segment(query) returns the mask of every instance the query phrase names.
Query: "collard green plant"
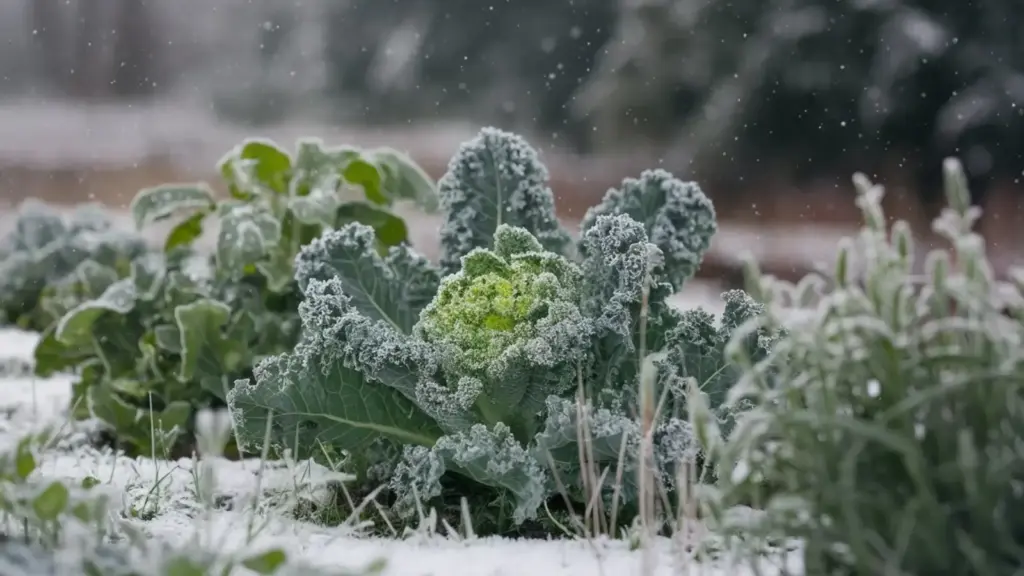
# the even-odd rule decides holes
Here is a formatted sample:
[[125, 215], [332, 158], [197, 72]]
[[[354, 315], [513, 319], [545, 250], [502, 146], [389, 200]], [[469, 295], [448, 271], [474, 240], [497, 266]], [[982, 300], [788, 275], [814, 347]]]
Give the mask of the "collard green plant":
[[[59, 371], [77, 371], [73, 402], [78, 417], [95, 416], [109, 425], [125, 449], [146, 454], [174, 450], [183, 432], [191, 432], [195, 409], [222, 404], [234, 380], [246, 377], [260, 358], [291, 350], [299, 336], [298, 305], [301, 295], [293, 278], [293, 262], [300, 249], [329, 229], [359, 221], [377, 232], [375, 250], [406, 242], [406, 223], [386, 208], [399, 199], [414, 201], [429, 210], [437, 205], [432, 181], [405, 156], [387, 149], [364, 152], [353, 148], [326, 148], [316, 141], [301, 141], [294, 158], [268, 141], [254, 140], [241, 144], [219, 163], [231, 197], [218, 201], [208, 186], [171, 184], [141, 191], [131, 203], [132, 216], [139, 230], [176, 215], [180, 218], [167, 234], [162, 249], [134, 258], [126, 278], [116, 279], [86, 268], [72, 288], [54, 287], [52, 307], [67, 307], [65, 293], [88, 293], [93, 297], [67, 310], [44, 335], [35, 351], [36, 373], [44, 376]], [[208, 217], [215, 215], [219, 222], [213, 254], [202, 254], [195, 246]], [[367, 202], [347, 199], [346, 187], [361, 187]]]
[[139, 235], [115, 229], [109, 215], [96, 204], [81, 204], [68, 215], [62, 215], [58, 209], [36, 200], [26, 200], [20, 206], [13, 230], [0, 242], [0, 325], [6, 324], [41, 332], [59, 318], [69, 308], [95, 295], [110, 278], [126, 277], [130, 261], [146, 249]]
[[866, 223], [857, 239], [843, 245], [829, 292], [821, 279], [809, 279], [795, 286], [767, 278], [753, 278], [765, 295], [768, 312], [740, 330], [743, 334], [767, 326], [788, 324], [788, 333], [776, 342], [766, 362], [744, 362], [743, 376], [729, 394], [729, 402], [748, 401], [755, 405], [723, 440], [703, 408], [691, 410], [700, 434], [721, 471], [719, 488], [705, 502], [727, 529], [732, 529], [727, 512], [735, 503], [764, 496], [763, 486], [773, 487], [762, 522], [741, 527], [749, 535], [803, 539], [806, 571], [817, 574], [941, 574], [1006, 575], [1019, 573], [1024, 553], [1024, 502], [1019, 483], [1024, 473], [1024, 355], [1024, 273], [1013, 269], [1007, 282], [996, 280], [979, 235], [971, 231], [981, 211], [971, 205], [963, 173], [957, 161], [947, 160], [945, 171], [948, 205], [933, 227], [950, 241], [953, 249], [936, 249], [926, 256], [924, 277], [913, 275], [913, 243], [908, 225], [900, 220], [888, 230], [881, 206], [883, 190], [860, 175], [855, 178]]
[[[627, 181], [586, 217], [578, 247], [556, 221], [552, 194], [535, 153], [519, 136], [486, 128], [458, 152], [439, 185], [445, 216], [440, 267], [401, 245], [379, 255], [373, 229], [356, 223], [330, 232], [303, 249], [296, 260], [295, 275], [304, 297], [298, 309], [304, 335], [294, 351], [262, 360], [251, 379], [238, 381], [227, 396], [240, 442], [249, 449], [260, 448], [269, 427], [273, 447], [303, 457], [344, 457], [351, 471], [364, 481], [387, 480], [401, 512], [411, 513], [417, 500], [443, 496], [444, 482], [455, 476], [510, 504], [503, 511], [515, 525], [534, 517], [562, 482], [573, 501], [584, 501], [585, 491], [579, 468], [580, 430], [587, 429], [596, 465], [614, 470], [623, 449], [627, 455], [622, 487], [609, 480], [600, 492], [606, 498], [619, 491], [627, 508], [635, 505], [636, 450], [643, 430], [635, 417], [637, 381], [644, 348], [658, 352], [646, 361], [657, 369], [657, 388], [666, 401], [653, 431], [659, 480], [671, 491], [676, 462], [695, 458], [695, 444], [685, 416], [685, 383], [689, 377], [723, 391], [732, 381], [720, 351], [732, 330], [760, 309], [743, 293], [732, 293], [722, 324], [703, 311], [680, 312], [665, 302], [695, 271], [716, 227], [712, 203], [695, 184], [684, 184], [663, 171], [650, 171]], [[754, 341], [751, 354], [767, 343]]]

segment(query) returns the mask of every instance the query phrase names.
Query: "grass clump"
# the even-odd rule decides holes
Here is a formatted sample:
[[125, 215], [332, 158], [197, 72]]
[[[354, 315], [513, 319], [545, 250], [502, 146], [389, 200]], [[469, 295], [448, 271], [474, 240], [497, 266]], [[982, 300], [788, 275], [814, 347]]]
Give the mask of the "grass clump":
[[[1024, 562], [1024, 441], [1024, 272], [1012, 271], [1008, 283], [997, 280], [987, 259], [982, 238], [971, 230], [981, 211], [971, 205], [960, 163], [951, 159], [944, 165], [947, 206], [933, 227], [950, 242], [951, 249], [933, 250], [924, 260], [924, 277], [914, 274], [914, 248], [908, 224], [898, 221], [889, 228], [880, 203], [884, 191], [859, 174], [855, 178], [865, 222], [859, 237], [842, 245], [830, 291], [822, 278], [808, 278], [795, 286], [753, 274], [768, 311], [743, 329], [784, 325], [788, 331], [763, 362], [746, 362], [745, 374], [730, 391], [728, 402], [753, 401], [754, 408], [740, 416], [733, 432], [724, 440], [705, 410], [693, 408], [695, 426], [719, 470], [719, 484], [702, 498], [707, 509], [726, 531], [761, 537], [782, 536], [803, 541], [805, 573], [837, 575], [918, 574], [998, 575], [1019, 573]], [[732, 524], [728, 510], [738, 501], [761, 500], [767, 512], [754, 523]]]

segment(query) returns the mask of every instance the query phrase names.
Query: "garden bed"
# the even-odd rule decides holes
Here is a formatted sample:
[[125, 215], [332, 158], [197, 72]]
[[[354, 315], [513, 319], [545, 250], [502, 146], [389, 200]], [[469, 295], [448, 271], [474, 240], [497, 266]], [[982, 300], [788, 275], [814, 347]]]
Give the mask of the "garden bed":
[[[217, 461], [217, 498], [220, 507], [207, 522], [195, 494], [194, 463], [190, 458], [170, 461], [140, 457], [135, 459], [89, 446], [86, 435], [92, 424], [67, 422], [71, 377], [60, 375], [49, 378], [0, 378], [0, 446], [14, 442], [29, 429], [55, 420], [64, 426], [60, 441], [37, 464], [38, 478], [76, 483], [94, 477], [125, 500], [126, 508], [144, 511], [145, 518], [132, 520], [150, 539], [181, 547], [194, 545], [196, 537], [203, 546], [211, 546], [225, 552], [279, 547], [289, 552], [289, 557], [325, 569], [354, 569], [386, 560], [383, 576], [537, 576], [578, 576], [638, 574], [643, 555], [624, 541], [591, 540], [518, 540], [490, 537], [470, 540], [425, 531], [402, 538], [362, 537], [357, 529], [347, 525], [331, 527], [292, 518], [283, 504], [296, 495], [296, 480], [304, 497], [313, 498], [331, 476], [329, 470], [307, 461], [290, 470], [279, 463], [261, 463], [257, 460]], [[700, 562], [679, 551], [679, 544], [663, 538], [655, 545], [656, 571], [644, 576], [680, 576], [686, 574], [705, 576], [741, 576], [752, 572], [723, 560]], [[0, 359], [30, 360], [38, 335], [11, 329], [0, 329]], [[244, 509], [242, 504], [259, 490], [259, 512]], [[254, 513], [262, 529], [256, 538], [246, 538]], [[779, 568], [768, 565], [763, 575], [780, 574]]]

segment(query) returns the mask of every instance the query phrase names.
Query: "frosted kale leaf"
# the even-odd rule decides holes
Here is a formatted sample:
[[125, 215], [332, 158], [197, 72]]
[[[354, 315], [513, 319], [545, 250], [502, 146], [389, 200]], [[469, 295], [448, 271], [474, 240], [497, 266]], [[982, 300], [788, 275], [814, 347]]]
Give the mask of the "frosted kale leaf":
[[296, 279], [304, 288], [304, 301], [298, 306], [304, 334], [302, 343], [292, 353], [267, 359], [256, 369], [254, 381], [240, 381], [227, 399], [238, 421], [240, 438], [247, 444], [262, 442], [267, 412], [274, 411], [274, 441], [279, 446], [292, 442], [291, 436], [298, 434], [303, 443], [297, 449], [308, 455], [318, 453], [317, 443], [336, 446], [340, 450], [357, 452], [377, 438], [388, 438], [400, 443], [431, 446], [441, 432], [434, 418], [415, 404], [422, 390], [429, 382], [419, 382], [436, 369], [437, 361], [429, 349], [406, 334], [426, 299], [414, 297], [436, 283], [437, 273], [430, 264], [404, 247], [392, 248], [387, 258], [379, 257], [372, 228], [352, 223], [338, 231], [330, 232], [303, 250], [296, 261]]
[[643, 171], [638, 179], [626, 178], [619, 189], [610, 189], [600, 204], [589, 209], [581, 224], [581, 231], [585, 234], [602, 215], [619, 214], [627, 215], [644, 226], [649, 240], [662, 251], [665, 262], [665, 276], [675, 291], [679, 291], [687, 280], [694, 275], [710, 245], [711, 239], [718, 229], [713, 204], [696, 183], [680, 181], [663, 169]]
[[[547, 417], [544, 428], [536, 437], [531, 452], [538, 461], [554, 466], [560, 480], [570, 492], [574, 500], [585, 501], [591, 496], [582, 482], [583, 475], [595, 472], [598, 479], [604, 473], [605, 480], [601, 487], [601, 495], [608, 503], [616, 492], [619, 496], [618, 505], [635, 506], [638, 490], [637, 482], [641, 435], [639, 422], [620, 410], [597, 407], [591, 402], [552, 397], [547, 400]], [[672, 417], [659, 419], [652, 434], [656, 468], [656, 479], [660, 486], [673, 490], [675, 483], [675, 471], [677, 463], [692, 461], [698, 453], [696, 439], [688, 422]], [[583, 471], [581, 464], [581, 449], [592, 470]], [[617, 475], [622, 482], [616, 485]]]
[[400, 505], [407, 510], [415, 503], [414, 498], [427, 499], [441, 494], [440, 479], [446, 471], [456, 472], [483, 485], [505, 490], [512, 495], [515, 502], [512, 519], [518, 524], [537, 517], [537, 512], [552, 490], [551, 480], [545, 467], [517, 440], [508, 426], [499, 423], [490, 428], [483, 424], [477, 424], [465, 431], [441, 437], [431, 450], [416, 448], [407, 451], [390, 486], [398, 498]]
[[[666, 303], [666, 298], [674, 291], [664, 275], [664, 260], [661, 251], [648, 240], [643, 225], [625, 214], [597, 216], [584, 233], [580, 247], [584, 257], [582, 265], [584, 276], [581, 307], [595, 325], [596, 333], [592, 341], [587, 381], [594, 393], [604, 393], [632, 403], [639, 366], [638, 356], [642, 339], [648, 351], [659, 351], [669, 345], [670, 333], [679, 322], [679, 313]], [[645, 283], [648, 287], [648, 314], [646, 331], [642, 332], [640, 322]], [[667, 368], [658, 373], [667, 378], [673, 372]]]
[[290, 448], [298, 458], [319, 457], [323, 446], [337, 446], [354, 453], [370, 448], [381, 436], [408, 445], [432, 446], [441, 433], [434, 422], [396, 389], [368, 379], [362, 372], [348, 366], [342, 350], [326, 348], [324, 342], [302, 342], [293, 353], [269, 358], [260, 363], [254, 371], [254, 380], [238, 380], [228, 396], [240, 447], [257, 453], [265, 435], [268, 415], [272, 413], [271, 442], [276, 449]]
[[441, 207], [447, 217], [441, 231], [442, 267], [448, 274], [459, 270], [462, 257], [475, 248], [490, 248], [494, 233], [501, 224], [524, 228], [536, 237], [545, 249], [557, 253], [565, 253], [570, 245], [570, 237], [559, 225], [555, 212], [553, 193], [549, 187], [547, 169], [540, 161], [535, 150], [520, 136], [493, 128], [485, 128], [472, 140], [462, 145], [449, 164], [448, 170], [438, 183]]
[[349, 224], [336, 233], [329, 233], [306, 246], [296, 259], [296, 278], [303, 289], [314, 279], [324, 280], [335, 277], [340, 279], [344, 291], [352, 300], [352, 304], [367, 318], [386, 322], [402, 333], [410, 333], [422, 309], [433, 299], [440, 281], [440, 273], [427, 259], [404, 246], [390, 248], [386, 257], [381, 258], [376, 251], [375, 231], [367, 225]]

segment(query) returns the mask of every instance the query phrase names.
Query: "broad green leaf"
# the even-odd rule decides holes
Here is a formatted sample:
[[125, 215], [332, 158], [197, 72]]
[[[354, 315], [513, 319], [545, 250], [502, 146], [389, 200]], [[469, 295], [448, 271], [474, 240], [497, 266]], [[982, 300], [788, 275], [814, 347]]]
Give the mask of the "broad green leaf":
[[34, 453], [30, 442], [23, 440], [18, 445], [15, 457], [15, 472], [20, 480], [26, 480], [35, 470], [37, 465]]
[[216, 250], [218, 267], [229, 274], [241, 275], [246, 267], [260, 261], [281, 239], [281, 229], [279, 221], [268, 211], [244, 204], [236, 204], [225, 208], [222, 215]]
[[279, 194], [283, 194], [287, 191], [292, 165], [292, 161], [288, 153], [269, 140], [257, 139], [251, 139], [242, 145], [239, 155], [240, 159], [252, 162], [251, 173], [262, 185]]
[[283, 293], [288, 291], [292, 284], [294, 271], [293, 264], [293, 258], [288, 256], [282, 249], [276, 248], [271, 250], [265, 260], [256, 264], [257, 270], [266, 278], [267, 284], [267, 289], [275, 293]]
[[157, 297], [162, 287], [167, 274], [166, 258], [160, 253], [149, 253], [132, 261], [131, 268], [131, 277], [134, 282], [137, 298], [146, 301], [152, 301]]
[[137, 229], [141, 229], [146, 224], [165, 219], [178, 211], [189, 210], [211, 210], [215, 205], [213, 193], [207, 184], [203, 183], [193, 184], [167, 184], [141, 190], [131, 202], [130, 209]]
[[81, 262], [76, 268], [73, 274], [76, 281], [81, 287], [83, 293], [94, 297], [98, 296], [111, 285], [119, 280], [117, 271], [110, 267], [99, 263], [92, 259]]
[[382, 175], [377, 166], [370, 161], [362, 158], [353, 158], [345, 167], [342, 174], [345, 180], [350, 183], [362, 187], [367, 200], [378, 205], [391, 205], [391, 199], [382, 192]]
[[177, 307], [174, 312], [177, 327], [180, 334], [181, 350], [181, 363], [178, 378], [183, 382], [198, 378], [201, 385], [210, 392], [223, 398], [225, 378], [242, 367], [247, 357], [247, 342], [231, 338], [225, 334], [224, 329], [230, 318], [231, 310], [226, 304], [212, 299], [204, 299], [193, 303]]
[[181, 333], [176, 325], [166, 324], [162, 324], [154, 327], [154, 338], [156, 346], [162, 350], [176, 354], [181, 353]]
[[131, 278], [126, 278], [117, 282], [109, 287], [98, 299], [84, 303], [67, 313], [58, 323], [55, 335], [57, 340], [65, 344], [73, 344], [89, 340], [92, 336], [94, 322], [106, 312], [112, 312], [123, 315], [128, 313], [134, 308], [136, 300], [136, 288]]
[[139, 454], [150, 455], [155, 447], [160, 452], [170, 448], [181, 433], [185, 431], [192, 411], [191, 406], [185, 401], [172, 402], [161, 411], [152, 413], [148, 410], [128, 403], [106, 384], [100, 383], [89, 387], [87, 394], [89, 413], [113, 428], [118, 438], [128, 442], [136, 448]]
[[396, 199], [413, 201], [416, 205], [428, 213], [435, 213], [440, 205], [435, 182], [424, 170], [407, 155], [389, 148], [374, 149], [371, 154], [375, 161], [381, 168], [385, 175], [384, 184], [385, 193], [389, 196]]
[[34, 359], [34, 375], [45, 378], [57, 373], [71, 370], [88, 358], [93, 356], [95, 352], [90, 342], [71, 344], [64, 344], [57, 340], [56, 335], [57, 326], [53, 324], [44, 331], [34, 349], [33, 355]]
[[211, 211], [205, 210], [196, 213], [176, 225], [168, 234], [164, 244], [164, 251], [169, 252], [180, 246], [190, 246], [195, 239], [202, 235], [203, 231], [203, 221]]
[[351, 201], [340, 205], [337, 209], [335, 214], [336, 218], [334, 226], [340, 228], [346, 224], [355, 222], [367, 225], [374, 229], [377, 237], [385, 246], [396, 246], [408, 241], [408, 229], [404, 220], [385, 208], [376, 206], [365, 202]]
[[238, 381], [228, 395], [229, 407], [236, 417], [240, 442], [243, 446], [258, 446], [262, 444], [267, 424], [268, 414], [272, 413], [272, 441], [277, 448], [291, 448], [297, 458], [307, 458], [321, 453], [320, 444], [354, 452], [368, 447], [381, 436], [405, 444], [432, 446], [441, 433], [435, 422], [417, 408], [396, 389], [366, 379], [362, 373], [350, 368], [323, 348], [300, 343], [294, 353], [268, 358], [255, 369], [255, 383], [245, 380]]
[[289, 208], [297, 220], [303, 223], [320, 225], [326, 227], [332, 227], [336, 225], [336, 213], [341, 203], [337, 190], [340, 179], [336, 173], [319, 178], [306, 195], [290, 197], [288, 201]]
[[56, 521], [59, 517], [66, 509], [69, 501], [69, 490], [59, 481], [54, 481], [44, 490], [33, 499], [32, 506], [37, 517], [41, 520], [51, 522]]
[[279, 568], [287, 562], [287, 556], [285, 552], [279, 548], [275, 548], [249, 557], [242, 560], [243, 566], [259, 574], [266, 575], [274, 574]]
[[296, 259], [296, 277], [303, 287], [312, 278], [324, 280], [335, 277], [341, 282], [344, 294], [351, 299], [351, 305], [368, 319], [385, 322], [401, 333], [409, 334], [418, 320], [420, 311], [433, 299], [440, 282], [440, 274], [436, 267], [425, 258], [402, 246], [391, 248], [385, 259], [376, 252], [376, 239], [372, 228], [361, 224], [349, 224], [337, 231], [329, 233], [305, 248]]

